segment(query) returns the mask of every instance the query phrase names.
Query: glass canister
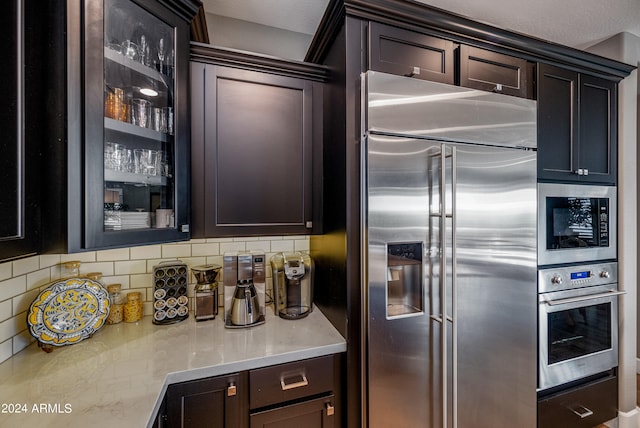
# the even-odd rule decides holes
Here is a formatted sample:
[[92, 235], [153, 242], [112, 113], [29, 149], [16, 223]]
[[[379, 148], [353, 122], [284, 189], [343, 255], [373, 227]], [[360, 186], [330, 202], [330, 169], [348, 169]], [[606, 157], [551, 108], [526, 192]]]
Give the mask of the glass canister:
[[127, 294], [127, 301], [124, 307], [124, 322], [136, 322], [142, 319], [143, 313], [143, 304], [141, 300], [141, 292], [131, 292]]
[[61, 271], [61, 277], [66, 278], [79, 277], [80, 273], [80, 269], [81, 261], [67, 261], [63, 263]]
[[121, 292], [121, 284], [112, 284], [107, 287], [111, 303], [108, 317], [106, 321], [107, 324], [115, 324], [119, 323], [123, 321], [124, 313], [124, 308], [126, 301], [125, 295]]

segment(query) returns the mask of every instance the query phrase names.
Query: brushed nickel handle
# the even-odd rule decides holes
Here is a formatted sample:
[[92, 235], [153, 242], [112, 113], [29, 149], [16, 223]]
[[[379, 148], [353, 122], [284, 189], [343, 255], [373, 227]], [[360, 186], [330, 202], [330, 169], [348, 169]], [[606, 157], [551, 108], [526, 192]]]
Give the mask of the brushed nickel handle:
[[420, 75], [421, 70], [420, 67], [418, 67], [414, 66], [411, 72], [407, 74], [407, 77], [412, 77], [416, 75]]
[[308, 381], [305, 375], [306, 374], [300, 374], [302, 380], [296, 382], [290, 383], [289, 384], [285, 383], [286, 379], [285, 378], [281, 378], [281, 385], [282, 391], [284, 391], [297, 388], [306, 386], [308, 385]]
[[229, 397], [236, 396], [237, 392], [237, 388], [235, 384], [233, 383], [232, 383], [228, 386], [227, 391], [227, 396]]
[[593, 415], [593, 411], [585, 407], [580, 405], [577, 405], [568, 409], [577, 415], [582, 419], [586, 418], [592, 415]]
[[334, 406], [330, 403], [325, 403], [325, 407], [327, 416], [333, 416], [335, 412]]
[[601, 293], [582, 296], [572, 298], [568, 298], [553, 300], [543, 300], [547, 305], [552, 306], [564, 304], [580, 302], [590, 300], [606, 297], [610, 297], [622, 295], [626, 294], [626, 291], [613, 291]]

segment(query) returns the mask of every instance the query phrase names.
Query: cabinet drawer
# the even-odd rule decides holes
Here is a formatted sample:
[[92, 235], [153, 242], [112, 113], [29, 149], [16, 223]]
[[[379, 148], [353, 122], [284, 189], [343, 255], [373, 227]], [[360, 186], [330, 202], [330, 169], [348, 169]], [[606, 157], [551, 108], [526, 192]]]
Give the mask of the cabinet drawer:
[[316, 428], [332, 428], [335, 426], [334, 421], [337, 416], [334, 413], [334, 396], [330, 395], [316, 399], [251, 414], [250, 419], [250, 428], [282, 428], [293, 427]]
[[415, 78], [453, 84], [455, 76], [454, 67], [454, 43], [450, 41], [433, 37], [420, 33], [406, 30], [377, 23], [371, 21], [369, 29], [369, 68], [372, 70], [385, 72], [398, 75], [410, 76]]
[[533, 87], [530, 70], [526, 60], [470, 46], [460, 45], [460, 85], [466, 87], [527, 98], [533, 98]]
[[590, 428], [617, 417], [618, 392], [617, 377], [612, 377], [598, 380], [580, 387], [539, 400], [538, 405], [538, 427], [551, 428], [563, 428], [567, 427], [578, 428]]
[[329, 392], [333, 391], [333, 356], [318, 358], [294, 362], [250, 371], [249, 377], [250, 381], [250, 409], [254, 409], [318, 394]]

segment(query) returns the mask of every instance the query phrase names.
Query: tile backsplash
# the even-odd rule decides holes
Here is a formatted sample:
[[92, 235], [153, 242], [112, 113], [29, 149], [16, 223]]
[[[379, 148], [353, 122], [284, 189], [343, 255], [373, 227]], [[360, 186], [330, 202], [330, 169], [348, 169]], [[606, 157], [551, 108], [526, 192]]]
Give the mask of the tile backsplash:
[[[100, 271], [105, 285], [120, 283], [124, 293], [132, 291], [141, 291], [144, 301], [144, 315], [153, 314], [153, 267], [160, 262], [175, 259], [179, 259], [190, 266], [194, 266], [209, 263], [223, 264], [223, 254], [227, 252], [256, 250], [264, 252], [268, 260], [274, 253], [290, 251], [309, 251], [309, 240], [308, 236], [273, 236], [269, 237], [197, 239], [185, 242], [135, 247], [70, 254], [50, 254], [36, 256], [0, 264], [0, 363], [31, 344], [34, 340], [27, 328], [27, 313], [31, 304], [41, 290], [61, 277], [61, 263], [71, 260], [81, 260], [80, 275]], [[188, 296], [193, 297], [194, 278], [190, 275]], [[271, 282], [271, 268], [267, 265], [267, 288]], [[220, 302], [224, 301], [221, 295]]]

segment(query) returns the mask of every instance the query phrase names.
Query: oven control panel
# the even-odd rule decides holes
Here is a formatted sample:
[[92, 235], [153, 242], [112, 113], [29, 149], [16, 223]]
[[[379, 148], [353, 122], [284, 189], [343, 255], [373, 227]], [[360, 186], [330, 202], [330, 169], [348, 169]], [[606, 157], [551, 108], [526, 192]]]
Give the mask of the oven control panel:
[[597, 263], [585, 265], [568, 266], [540, 269], [538, 272], [538, 292], [540, 293], [565, 290], [584, 287], [602, 285], [617, 283], [617, 262], [608, 262], [606, 263]]

